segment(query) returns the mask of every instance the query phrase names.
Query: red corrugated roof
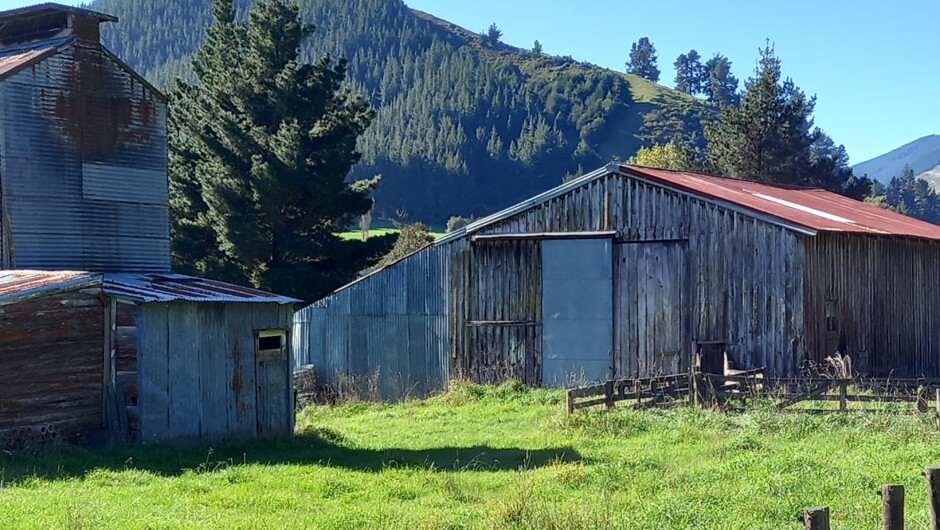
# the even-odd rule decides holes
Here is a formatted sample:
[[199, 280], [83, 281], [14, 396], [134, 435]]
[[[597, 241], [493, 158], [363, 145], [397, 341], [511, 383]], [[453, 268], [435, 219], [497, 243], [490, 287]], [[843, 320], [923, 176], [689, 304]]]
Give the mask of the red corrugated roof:
[[888, 210], [821, 189], [786, 186], [686, 172], [657, 169], [635, 166], [621, 166], [621, 171], [655, 182], [705, 197], [722, 201], [818, 232], [847, 232], [907, 236], [935, 239], [940, 239], [940, 226], [922, 221]]

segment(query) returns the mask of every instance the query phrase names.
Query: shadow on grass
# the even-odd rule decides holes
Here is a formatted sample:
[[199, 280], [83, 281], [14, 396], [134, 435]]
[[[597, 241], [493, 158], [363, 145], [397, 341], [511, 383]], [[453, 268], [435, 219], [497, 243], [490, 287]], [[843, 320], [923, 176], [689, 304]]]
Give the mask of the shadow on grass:
[[96, 449], [68, 446], [59, 446], [2, 453], [0, 460], [0, 486], [25, 478], [56, 479], [85, 476], [91, 470], [139, 470], [165, 476], [176, 476], [190, 471], [203, 472], [245, 464], [280, 465], [316, 465], [371, 472], [392, 468], [413, 468], [443, 472], [469, 471], [486, 472], [538, 468], [553, 462], [572, 462], [581, 460], [580, 454], [571, 447], [539, 449], [495, 448], [485, 445], [462, 447], [445, 447], [422, 449], [405, 449], [399, 448], [377, 449], [351, 447], [338, 432], [323, 429], [296, 434], [293, 438], [234, 440], [196, 447], [180, 448], [163, 445], [130, 445]]

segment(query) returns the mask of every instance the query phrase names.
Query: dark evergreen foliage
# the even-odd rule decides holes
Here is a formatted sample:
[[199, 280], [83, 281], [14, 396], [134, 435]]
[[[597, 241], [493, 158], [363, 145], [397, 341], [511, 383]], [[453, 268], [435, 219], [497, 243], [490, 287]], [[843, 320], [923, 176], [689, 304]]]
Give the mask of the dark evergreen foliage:
[[789, 79], [783, 80], [780, 60], [775, 56], [773, 48], [768, 44], [760, 53], [760, 60], [755, 77], [748, 79], [739, 107], [728, 105], [723, 108], [717, 121], [706, 124], [705, 135], [708, 141], [708, 164], [714, 171], [729, 176], [777, 183], [816, 186], [842, 193], [860, 194], [866, 186], [865, 182], [853, 177], [842, 146], [835, 147], [822, 131], [813, 127], [812, 114], [816, 98], [807, 96]]
[[638, 42], [632, 44], [629, 59], [626, 64], [626, 71], [654, 82], [658, 82], [660, 74], [657, 64], [657, 57], [655, 48], [647, 37], [641, 37]]
[[180, 269], [310, 300], [317, 299], [348, 281], [388, 251], [394, 238], [371, 238], [367, 242], [343, 241], [335, 233], [372, 208], [371, 194], [379, 178], [346, 183], [346, 176], [360, 157], [355, 142], [374, 117], [369, 105], [342, 88], [347, 64], [327, 57], [299, 66], [296, 58], [303, 42], [313, 35], [313, 27], [300, 21], [297, 9], [280, 0], [261, 0], [249, 11], [247, 23], [236, 22], [232, 0], [216, 0], [213, 6], [214, 21], [192, 59], [195, 82], [178, 81], [171, 92], [171, 175], [174, 261]]
[[925, 179], [915, 178], [914, 171], [906, 164], [899, 176], [893, 177], [887, 186], [877, 185], [873, 191], [871, 202], [891, 209], [900, 213], [914, 217], [935, 224], [940, 224], [940, 197]]
[[731, 74], [731, 61], [719, 54], [706, 61], [703, 70], [703, 76], [701, 80], [701, 89], [709, 101], [719, 106], [738, 105], [739, 101], [738, 88], [738, 79]]
[[680, 54], [674, 63], [674, 66], [676, 70], [675, 85], [676, 90], [692, 95], [696, 95], [702, 92], [704, 83], [707, 75], [704, 67], [701, 63], [699, 53], [693, 49], [686, 54]]

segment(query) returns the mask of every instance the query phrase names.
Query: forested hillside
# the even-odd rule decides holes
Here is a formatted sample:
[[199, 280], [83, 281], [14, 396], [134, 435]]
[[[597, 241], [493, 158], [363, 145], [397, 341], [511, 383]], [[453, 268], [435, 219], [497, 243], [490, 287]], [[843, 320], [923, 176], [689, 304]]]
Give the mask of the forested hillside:
[[[523, 50], [500, 43], [498, 31], [483, 36], [409, 8], [399, 0], [300, 0], [301, 15], [319, 28], [302, 55], [311, 62], [326, 53], [348, 59], [350, 89], [368, 99], [378, 112], [372, 126], [359, 140], [364, 159], [353, 170], [351, 179], [383, 175], [376, 197], [377, 216], [441, 223], [450, 215], [479, 215], [491, 212], [559, 183], [564, 175], [597, 168], [615, 157], [626, 159], [642, 144], [677, 140], [701, 146], [701, 120], [714, 111], [699, 99], [659, 86], [637, 76], [608, 70], [571, 59], [545, 55], [539, 49]], [[104, 39], [109, 48], [158, 85], [165, 88], [176, 75], [188, 76], [188, 56], [201, 39], [208, 18], [210, 0], [96, 0], [89, 8], [117, 15], [121, 22], [105, 27]]]

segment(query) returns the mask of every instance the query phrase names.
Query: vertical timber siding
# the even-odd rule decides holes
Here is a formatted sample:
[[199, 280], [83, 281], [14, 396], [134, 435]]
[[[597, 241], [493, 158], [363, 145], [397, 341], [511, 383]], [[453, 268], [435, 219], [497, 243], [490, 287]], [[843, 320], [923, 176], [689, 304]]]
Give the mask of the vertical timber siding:
[[104, 309], [97, 289], [88, 289], [26, 299], [0, 307], [0, 430], [53, 425], [64, 436], [86, 435], [104, 429], [103, 407], [103, 379]]
[[443, 388], [450, 379], [449, 336], [447, 321], [448, 248], [430, 246], [371, 275], [296, 313], [294, 331], [297, 364], [314, 364], [318, 380], [324, 383], [336, 383], [338, 378], [347, 376], [370, 377], [378, 373], [379, 397], [393, 399], [408, 395], [422, 396]]
[[[321, 381], [335, 382], [335, 373], [370, 374], [377, 370], [411, 374], [408, 383], [420, 388], [422, 369], [426, 369], [425, 390], [439, 388], [450, 375], [494, 382], [513, 376], [530, 384], [539, 384], [542, 363], [540, 318], [543, 293], [539, 233], [613, 231], [615, 247], [631, 246], [629, 252], [620, 249], [614, 257], [631, 258], [614, 266], [614, 347], [612, 363], [616, 375], [647, 375], [664, 371], [687, 370], [704, 342], [728, 352], [739, 367], [766, 366], [773, 376], [796, 375], [804, 358], [803, 271], [802, 241], [809, 235], [777, 222], [632, 176], [610, 174], [586, 181], [583, 185], [479, 229], [474, 235], [533, 234], [532, 239], [471, 241], [470, 235], [441, 242], [341, 290], [298, 313], [294, 323], [298, 362], [316, 364]], [[385, 398], [399, 396], [404, 385], [391, 385], [386, 373], [382, 383]], [[416, 293], [410, 283], [420, 277], [424, 290]], [[423, 312], [415, 313], [409, 307], [420, 299]], [[653, 260], [639, 270], [640, 255]], [[430, 335], [414, 331], [421, 325], [433, 330]]]
[[0, 216], [3, 220], [0, 263], [6, 268], [164, 272], [169, 270], [166, 103], [98, 47], [76, 44], [0, 82]]
[[291, 356], [279, 361], [257, 362], [255, 351], [255, 330], [284, 329], [289, 331], [292, 324], [292, 307], [261, 303], [209, 303], [171, 302], [139, 305], [137, 318], [139, 402], [141, 439], [145, 441], [172, 440], [215, 440], [224, 436], [289, 435], [293, 427], [293, 405], [290, 378]]
[[[807, 358], [818, 363], [837, 351], [852, 356], [854, 368], [865, 373], [911, 377], [940, 375], [940, 298], [940, 241], [858, 235], [825, 234], [806, 241], [805, 295], [806, 301]], [[827, 327], [827, 301], [836, 319]]]
[[[802, 268], [801, 235], [787, 229], [659, 185], [620, 175], [608, 175], [485, 229], [481, 233], [559, 232], [617, 230], [619, 241], [638, 245], [668, 242], [687, 242], [688, 294], [676, 296], [690, 302], [667, 312], [691, 319], [691, 333], [681, 345], [682, 362], [675, 368], [686, 370], [699, 341], [722, 342], [738, 366], [751, 367], [766, 366], [771, 374], [784, 376], [798, 373], [803, 357]], [[636, 340], [624, 335], [632, 327], [622, 320], [630, 317], [623, 309], [646, 303], [644, 292], [619, 289], [619, 296], [629, 298], [617, 301], [621, 308], [619, 332], [613, 344], [619, 344], [617, 373], [647, 375], [661, 370], [649, 355], [661, 355], [660, 351], [645, 352], [647, 371], [638, 370], [635, 358], [651, 344], [645, 334], [655, 329], [638, 321], [639, 333]], [[654, 276], [661, 273], [654, 268], [646, 272]]]

